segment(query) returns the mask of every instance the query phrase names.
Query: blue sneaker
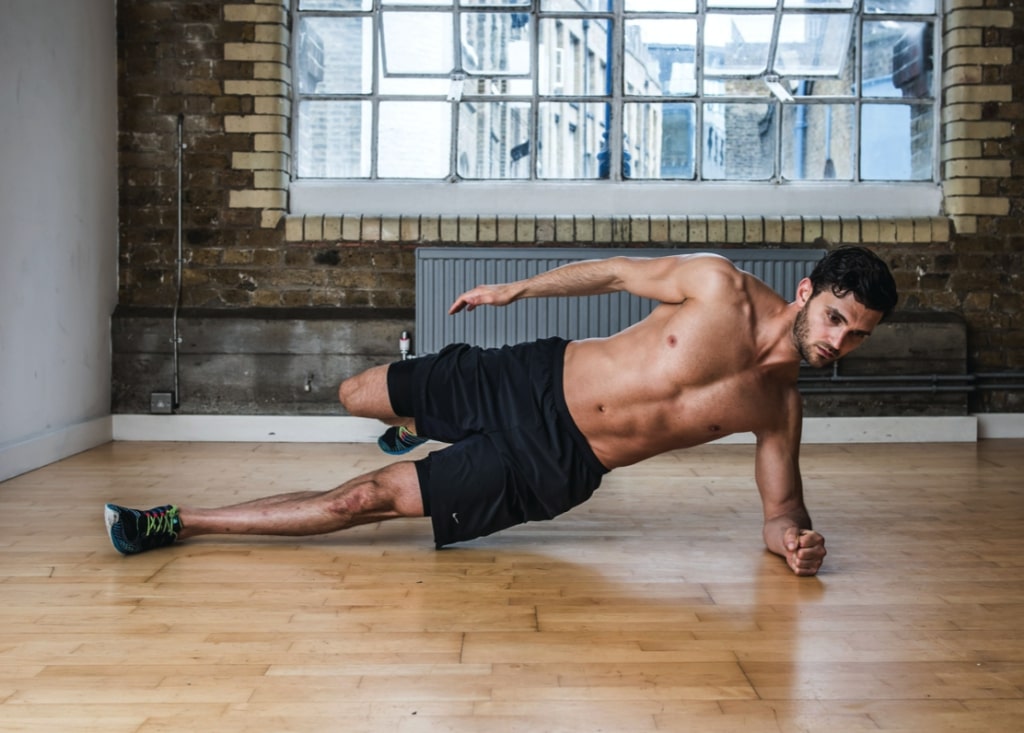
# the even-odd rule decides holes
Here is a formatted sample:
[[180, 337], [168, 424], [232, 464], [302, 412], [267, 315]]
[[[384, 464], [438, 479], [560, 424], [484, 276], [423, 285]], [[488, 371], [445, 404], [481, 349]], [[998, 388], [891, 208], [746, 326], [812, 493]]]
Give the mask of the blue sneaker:
[[383, 452], [392, 455], [402, 455], [409, 452], [419, 445], [426, 443], [428, 439], [419, 436], [404, 426], [394, 426], [387, 429], [377, 441], [378, 445]]
[[143, 511], [107, 503], [105, 510], [105, 521], [110, 539], [115, 549], [122, 554], [130, 555], [169, 545], [175, 541], [182, 527], [178, 508], [170, 504]]

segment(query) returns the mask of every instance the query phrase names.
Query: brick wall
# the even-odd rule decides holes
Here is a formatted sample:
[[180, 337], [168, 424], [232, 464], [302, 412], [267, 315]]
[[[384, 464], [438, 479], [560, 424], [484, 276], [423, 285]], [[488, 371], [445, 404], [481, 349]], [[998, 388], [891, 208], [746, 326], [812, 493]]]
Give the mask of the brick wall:
[[[182, 0], [118, 0], [120, 195], [120, 301], [122, 312], [149, 306], [165, 310], [175, 302], [176, 122], [184, 114], [184, 307], [213, 309], [298, 308], [412, 309], [414, 249], [421, 244], [464, 243], [653, 246], [690, 247], [755, 244], [809, 246], [821, 235], [835, 242], [863, 242], [877, 249], [892, 265], [901, 288], [903, 309], [955, 313], [967, 320], [971, 371], [1004, 371], [1024, 367], [1024, 334], [1019, 279], [1024, 257], [1024, 51], [1024, 13], [1005, 1], [947, 0], [942, 61], [943, 100], [941, 150], [946, 217], [916, 220], [753, 217], [565, 217], [378, 217], [361, 215], [292, 217], [287, 215], [290, 110], [288, 57], [289, 21], [285, 0], [193, 2]], [[1020, 411], [1021, 395], [1014, 391], [984, 391], [973, 396], [973, 410]]]

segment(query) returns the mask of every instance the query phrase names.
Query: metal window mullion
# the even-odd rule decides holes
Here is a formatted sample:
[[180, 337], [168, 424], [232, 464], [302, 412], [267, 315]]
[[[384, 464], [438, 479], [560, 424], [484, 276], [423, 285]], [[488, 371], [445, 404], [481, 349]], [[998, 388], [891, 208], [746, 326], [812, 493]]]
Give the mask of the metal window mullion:
[[[774, 108], [777, 117], [775, 121], [776, 127], [773, 155], [773, 171], [771, 181], [776, 182], [782, 181], [781, 167], [784, 105], [782, 101], [772, 94], [769, 99]], [[768, 57], [766, 64], [765, 75], [777, 76], [775, 66], [775, 59], [778, 47], [779, 37], [783, 14], [784, 0], [776, 0], [774, 23], [771, 37]]]
[[540, 78], [539, 57], [539, 45], [540, 21], [538, 12], [539, 8], [539, 0], [534, 0], [529, 11], [531, 24], [530, 53], [532, 72], [531, 88], [532, 92], [529, 104], [527, 138], [530, 144], [530, 164], [528, 170], [529, 174], [527, 180], [534, 181], [538, 179], [537, 171], [540, 161], [539, 136], [539, 82]]
[[941, 55], [939, 51], [942, 41], [944, 14], [937, 11], [932, 17], [933, 29], [932, 60], [931, 108], [933, 131], [933, 162], [932, 181], [939, 184], [942, 180], [941, 170], [942, 166], [942, 126], [940, 113], [941, 107]]
[[606, 103], [610, 105], [609, 123], [608, 128], [609, 181], [624, 181], [623, 158], [625, 130], [625, 111], [623, 105], [625, 82], [624, 62], [625, 56], [625, 35], [623, 11], [624, 3], [608, 0], [612, 7], [610, 35], [612, 39], [612, 57], [607, 62], [612, 65], [610, 98]]
[[289, 169], [292, 181], [298, 180], [299, 136], [299, 109], [303, 100], [303, 95], [298, 89], [295, 82], [298, 66], [298, 30], [300, 26], [301, 17], [298, 10], [298, 2], [294, 2], [290, 12], [290, 27], [293, 31], [293, 36], [289, 45], [288, 53], [289, 61], [289, 71], [291, 75], [291, 88], [294, 99], [291, 106], [290, 125], [290, 154]]
[[371, 160], [369, 180], [378, 180], [378, 165], [380, 105], [381, 49], [383, 29], [381, 8], [382, 0], [373, 0], [372, 6], [371, 31], [372, 38], [371, 81], [371, 97], [370, 154]]
[[852, 179], [854, 183], [862, 182], [860, 163], [860, 158], [862, 131], [862, 120], [861, 111], [863, 96], [863, 26], [864, 18], [862, 10], [857, 9], [855, 13], [854, 42], [854, 74], [855, 92], [853, 96], [854, 114], [853, 125], [852, 156], [853, 164]]
[[695, 81], [696, 85], [695, 96], [694, 135], [694, 181], [703, 181], [704, 146], [703, 141], [704, 132], [703, 127], [704, 108], [706, 103], [704, 91], [705, 45], [705, 32], [707, 9], [706, 4], [707, 0], [698, 0], [697, 6], [698, 24], [698, 30], [695, 54]]
[[[450, 75], [451, 83], [455, 83], [457, 75], [461, 74], [464, 79], [465, 75], [463, 66], [461, 48], [461, 6], [458, 0], [454, 0], [452, 6], [452, 22], [453, 68]], [[451, 112], [449, 169], [448, 180], [455, 180], [457, 176], [459, 125], [459, 113], [460, 99], [456, 98], [449, 102]]]

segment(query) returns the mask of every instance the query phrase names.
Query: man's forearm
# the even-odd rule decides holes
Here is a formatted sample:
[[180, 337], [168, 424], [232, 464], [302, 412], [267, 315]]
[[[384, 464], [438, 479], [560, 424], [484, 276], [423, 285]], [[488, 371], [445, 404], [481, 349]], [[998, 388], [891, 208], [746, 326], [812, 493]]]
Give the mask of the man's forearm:
[[621, 289], [620, 280], [616, 272], [614, 258], [569, 263], [523, 280], [507, 284], [512, 300], [527, 298], [595, 295], [612, 292]]

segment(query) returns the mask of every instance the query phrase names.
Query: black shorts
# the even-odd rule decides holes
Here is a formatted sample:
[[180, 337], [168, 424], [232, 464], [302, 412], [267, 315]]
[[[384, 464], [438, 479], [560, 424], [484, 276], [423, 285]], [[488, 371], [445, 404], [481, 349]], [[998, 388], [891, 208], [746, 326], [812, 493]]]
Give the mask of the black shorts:
[[451, 444], [415, 462], [426, 515], [431, 517], [437, 547], [486, 535], [517, 524], [552, 518], [589, 499], [607, 472], [570, 416], [564, 400], [562, 371], [567, 341], [557, 338], [497, 349], [483, 349], [462, 344], [450, 345], [437, 354], [394, 363], [388, 370], [388, 389], [393, 410], [401, 416], [414, 418], [418, 435]]

